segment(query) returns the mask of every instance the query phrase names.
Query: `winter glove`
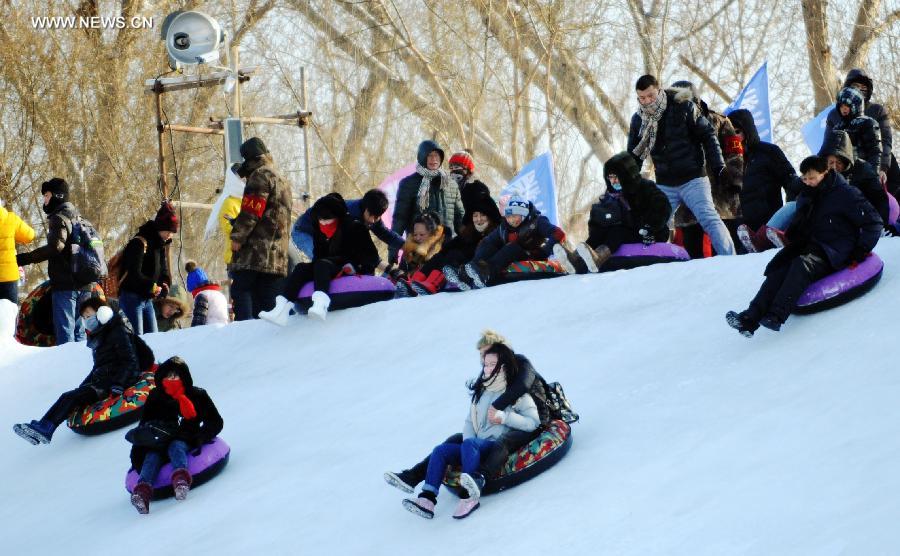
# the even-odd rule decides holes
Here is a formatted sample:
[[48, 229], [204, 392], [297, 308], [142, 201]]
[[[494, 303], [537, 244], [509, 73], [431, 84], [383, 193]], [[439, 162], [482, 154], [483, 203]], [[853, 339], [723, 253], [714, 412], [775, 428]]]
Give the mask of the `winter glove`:
[[169, 291], [169, 285], [165, 283], [164, 283], [160, 285], [160, 292], [159, 296], [160, 298], [164, 298], [168, 297]]
[[121, 396], [124, 391], [124, 388], [120, 385], [113, 385], [110, 389], [110, 394], [115, 397], [120, 396]]
[[392, 281], [396, 282], [400, 280], [405, 280], [407, 276], [406, 277], [406, 272], [399, 268], [395, 267], [388, 272], [389, 276]]
[[644, 226], [639, 229], [638, 233], [641, 237], [642, 242], [646, 247], [656, 242], [653, 234], [648, 226]]

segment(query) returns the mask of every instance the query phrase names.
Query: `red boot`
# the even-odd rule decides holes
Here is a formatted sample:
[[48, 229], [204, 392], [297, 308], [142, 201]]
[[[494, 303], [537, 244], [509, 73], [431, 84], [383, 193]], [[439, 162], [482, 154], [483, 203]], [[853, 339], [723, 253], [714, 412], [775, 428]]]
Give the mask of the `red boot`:
[[148, 514], [153, 490], [152, 486], [148, 483], [144, 482], [139, 482], [134, 488], [131, 495], [131, 502], [140, 514]]
[[422, 279], [416, 279], [415, 275], [412, 284], [413, 289], [420, 295], [429, 294], [434, 294], [441, 289], [446, 281], [443, 273], [438, 270], [434, 270], [426, 277], [421, 273], [416, 273], [422, 277]]
[[176, 469], [172, 474], [172, 484], [176, 501], [177, 500], [184, 500], [186, 497], [190, 488], [192, 481], [191, 475], [187, 469], [182, 468], [180, 469]]

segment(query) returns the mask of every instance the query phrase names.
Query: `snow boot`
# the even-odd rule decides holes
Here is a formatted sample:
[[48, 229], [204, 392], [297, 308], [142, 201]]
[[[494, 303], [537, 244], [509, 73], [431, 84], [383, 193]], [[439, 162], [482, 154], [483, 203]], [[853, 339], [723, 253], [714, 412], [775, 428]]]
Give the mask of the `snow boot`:
[[308, 312], [308, 316], [316, 318], [322, 321], [325, 321], [330, 303], [330, 297], [324, 292], [315, 290], [311, 298], [313, 303]]
[[471, 279], [471, 283], [474, 288], [479, 289], [486, 288], [489, 281], [489, 272], [484, 262], [469, 262], [463, 266], [464, 273]]
[[38, 421], [33, 420], [29, 423], [16, 424], [13, 428], [15, 433], [33, 445], [42, 444], [49, 444], [56, 427], [53, 423], [45, 419]]
[[153, 490], [152, 486], [146, 482], [139, 482], [134, 488], [131, 495], [131, 502], [140, 514], [148, 514]]
[[411, 284], [413, 290], [415, 290], [418, 295], [428, 295], [435, 294], [443, 285], [445, 281], [445, 278], [442, 272], [438, 270], [432, 270], [426, 278], [423, 274], [417, 272], [416, 274], [422, 276], [421, 280], [416, 278], [414, 274]]
[[404, 470], [399, 473], [389, 472], [384, 473], [384, 480], [390, 485], [410, 494], [414, 492], [414, 488], [418, 481], [414, 481], [411, 472], [407, 470]]
[[171, 477], [174, 494], [176, 500], [184, 500], [189, 492], [192, 481], [192, 477], [190, 473], [187, 469], [182, 468], [174, 470]]
[[745, 249], [748, 253], [756, 253], [757, 249], [753, 243], [752, 238], [752, 233], [749, 227], [745, 224], [740, 224], [737, 229], [737, 234], [738, 238]]
[[770, 313], [760, 318], [759, 325], [775, 332], [779, 332], [783, 324], [783, 320], [771, 313]]
[[553, 245], [553, 254], [567, 274], [583, 274], [587, 272], [587, 266], [580, 256], [560, 243]]
[[455, 519], [463, 519], [469, 516], [473, 512], [480, 507], [480, 501], [477, 499], [467, 498], [460, 500], [452, 517]]
[[752, 338], [756, 329], [756, 327], [744, 314], [733, 311], [728, 311], [726, 315], [726, 321], [730, 327], [735, 328], [743, 337]]
[[767, 227], [766, 232], [766, 236], [773, 245], [777, 248], [783, 248], [786, 244], [784, 232], [775, 228]]
[[293, 307], [293, 303], [283, 296], [280, 295], [276, 297], [276, 303], [274, 308], [269, 311], [261, 311], [258, 316], [259, 318], [280, 326], [286, 326]]
[[484, 476], [477, 472], [472, 474], [462, 473], [459, 478], [459, 484], [469, 493], [469, 499], [477, 502], [480, 497], [483, 488], [486, 482]]
[[589, 272], [593, 273], [597, 273], [603, 265], [611, 256], [611, 252], [606, 245], [600, 245], [596, 251], [585, 243], [580, 243], [576, 249], [576, 251], [586, 266]]
[[465, 272], [459, 272], [451, 266], [447, 265], [442, 269], [448, 283], [450, 285], [454, 286], [461, 291], [467, 291], [472, 289], [472, 285], [468, 282], [468, 277]]
[[436, 502], [436, 494], [426, 491], [422, 491], [416, 500], [404, 499], [402, 503], [403, 507], [412, 513], [413, 513], [427, 519], [433, 519]]

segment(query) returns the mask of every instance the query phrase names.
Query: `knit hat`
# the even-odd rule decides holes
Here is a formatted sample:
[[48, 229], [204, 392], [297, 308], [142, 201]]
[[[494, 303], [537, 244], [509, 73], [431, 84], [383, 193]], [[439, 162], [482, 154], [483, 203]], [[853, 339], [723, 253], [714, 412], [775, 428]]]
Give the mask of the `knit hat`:
[[169, 201], [163, 201], [154, 219], [154, 222], [158, 231], [168, 231], [173, 233], [177, 233], [179, 228], [178, 216], [174, 207]]
[[67, 201], [69, 197], [70, 186], [63, 178], [55, 177], [42, 183], [41, 188], [41, 193], [43, 194], [49, 192], [59, 199], [63, 202]]
[[499, 333], [490, 329], [485, 329], [483, 332], [476, 345], [477, 349], [481, 349], [491, 345], [501, 343], [509, 346], [508, 340]]
[[474, 173], [475, 169], [475, 163], [470, 153], [463, 151], [454, 153], [450, 158], [448, 165], [451, 166], [455, 164], [462, 166], [468, 169], [469, 173]]
[[187, 273], [186, 284], [187, 290], [192, 292], [196, 289], [210, 283], [207, 275], [203, 269], [197, 265], [196, 261], [190, 260], [185, 263], [185, 270]]
[[861, 92], [851, 87], [845, 87], [840, 90], [837, 96], [836, 102], [836, 106], [847, 105], [850, 109], [850, 116], [855, 118], [863, 114], [863, 106], [865, 101]]
[[269, 152], [262, 140], [257, 137], [252, 137], [243, 143], [240, 147], [240, 153], [244, 160], [251, 160]]
[[530, 212], [530, 203], [521, 197], [517, 195], [510, 198], [507, 204], [504, 212], [505, 216], [518, 215], [524, 218], [528, 216]]

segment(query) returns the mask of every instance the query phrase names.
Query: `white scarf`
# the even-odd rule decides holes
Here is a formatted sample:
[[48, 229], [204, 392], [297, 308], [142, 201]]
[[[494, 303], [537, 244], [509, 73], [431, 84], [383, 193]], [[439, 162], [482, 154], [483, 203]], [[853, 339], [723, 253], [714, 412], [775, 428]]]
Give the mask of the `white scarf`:
[[640, 107], [639, 112], [641, 118], [640, 139], [632, 152], [642, 160], [646, 159], [650, 154], [656, 142], [658, 127], [658, 123], [665, 111], [667, 106], [667, 95], [665, 90], [661, 90], [654, 102]]
[[430, 170], [416, 163], [416, 171], [422, 178], [417, 195], [417, 203], [421, 212], [427, 211], [429, 202], [428, 196], [431, 180], [436, 177], [440, 177], [440, 188], [443, 189], [450, 178], [440, 169], [434, 170]]

